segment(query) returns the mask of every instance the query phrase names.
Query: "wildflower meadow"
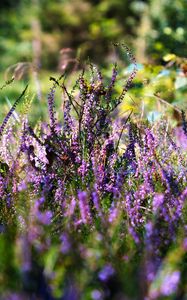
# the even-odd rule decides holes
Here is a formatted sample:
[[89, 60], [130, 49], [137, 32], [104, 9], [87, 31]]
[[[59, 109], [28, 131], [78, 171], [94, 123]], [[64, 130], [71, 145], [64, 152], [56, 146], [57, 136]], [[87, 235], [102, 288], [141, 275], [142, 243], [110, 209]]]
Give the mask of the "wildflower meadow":
[[[79, 72], [71, 90], [66, 84], [67, 77], [64, 73], [59, 77], [49, 77], [49, 91], [46, 103], [48, 107], [48, 122], [40, 121], [30, 122], [29, 114], [35, 109], [32, 105], [32, 97], [27, 84], [2, 121], [0, 128], [0, 299], [5, 300], [127, 300], [180, 300], [187, 299], [187, 125], [185, 111], [177, 109], [181, 125], [173, 128], [164, 115], [153, 122], [139, 112], [135, 115], [132, 107], [120, 116], [119, 107], [125, 102], [129, 91], [132, 87], [138, 71], [136, 59], [127, 46], [121, 45], [125, 55], [129, 58], [132, 67], [130, 73], [121, 86], [119, 91], [115, 88], [118, 81], [118, 64], [114, 62], [109, 81], [96, 66], [90, 62]], [[2, 85], [1, 90], [5, 90], [13, 84], [14, 78]], [[56, 97], [61, 97], [61, 109], [56, 108]]]

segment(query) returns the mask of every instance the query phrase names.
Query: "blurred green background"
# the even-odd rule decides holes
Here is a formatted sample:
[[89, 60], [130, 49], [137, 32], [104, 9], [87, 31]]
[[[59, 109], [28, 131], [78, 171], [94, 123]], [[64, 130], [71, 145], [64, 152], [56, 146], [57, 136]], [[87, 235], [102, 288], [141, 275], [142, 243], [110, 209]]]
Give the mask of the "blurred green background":
[[[0, 5], [0, 54], [1, 58], [0, 71], [1, 87], [5, 81], [14, 76], [16, 80], [10, 87], [2, 90], [0, 100], [2, 108], [0, 118], [2, 119], [15, 99], [21, 92], [27, 82], [30, 81], [30, 95], [34, 95], [34, 111], [31, 111], [31, 119], [40, 118], [45, 120], [46, 110], [44, 102], [50, 86], [49, 77], [65, 72], [75, 78], [76, 73], [88, 58], [102, 69], [108, 80], [113, 62], [118, 61], [121, 81], [117, 90], [128, 74], [129, 62], [122, 49], [117, 50], [112, 46], [112, 42], [125, 42], [134, 52], [139, 68], [139, 72], [134, 86], [130, 95], [137, 104], [132, 106], [139, 111], [143, 106], [148, 108], [144, 112], [152, 114], [159, 109], [158, 104], [162, 101], [153, 98], [155, 93], [165, 100], [185, 110], [187, 106], [184, 100], [186, 95], [187, 71], [186, 53], [187, 47], [187, 0], [146, 0], [142, 1], [132, 0], [105, 0], [101, 1], [65, 0], [16, 0], [1, 0]], [[127, 99], [126, 105], [123, 109], [130, 109], [133, 101]], [[37, 106], [38, 101], [44, 105]], [[73, 79], [67, 82], [70, 86]], [[143, 98], [145, 103], [141, 104]], [[61, 105], [59, 101], [57, 107]]]

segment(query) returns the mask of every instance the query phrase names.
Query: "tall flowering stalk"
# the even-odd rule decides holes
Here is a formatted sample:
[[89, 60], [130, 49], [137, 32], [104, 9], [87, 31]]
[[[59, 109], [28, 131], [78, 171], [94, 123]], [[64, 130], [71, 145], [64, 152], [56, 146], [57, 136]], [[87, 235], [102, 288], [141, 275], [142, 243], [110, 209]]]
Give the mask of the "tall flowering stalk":
[[12, 107], [4, 119], [2, 125], [0, 127], [0, 137], [1, 139], [4, 130], [9, 120], [18, 104], [22, 98], [25, 94], [27, 90], [28, 86], [29, 85], [27, 85], [21, 94], [18, 98], [14, 103]]
[[50, 90], [50, 92], [48, 96], [48, 107], [49, 111], [50, 123], [51, 130], [54, 132], [55, 130], [56, 120], [54, 108], [54, 100], [56, 85], [56, 83], [54, 83]]

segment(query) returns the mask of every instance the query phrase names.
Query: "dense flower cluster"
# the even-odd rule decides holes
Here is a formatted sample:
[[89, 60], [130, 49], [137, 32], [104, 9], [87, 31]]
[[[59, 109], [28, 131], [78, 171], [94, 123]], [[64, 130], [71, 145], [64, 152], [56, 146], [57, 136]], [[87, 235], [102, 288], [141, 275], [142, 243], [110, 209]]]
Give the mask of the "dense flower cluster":
[[[95, 67], [91, 66], [91, 81], [84, 72], [80, 75], [72, 92], [68, 92], [62, 80], [51, 79], [54, 83], [48, 98], [49, 116], [50, 120], [49, 125], [41, 124], [34, 128], [30, 126], [26, 115], [20, 116], [21, 124], [7, 124], [20, 98], [15, 104], [0, 127], [1, 140], [0, 151], [0, 220], [1, 242], [6, 252], [0, 280], [4, 299], [112, 299], [167, 299], [185, 299], [186, 281], [186, 271], [182, 263], [187, 257], [186, 249], [187, 229], [186, 207], [187, 193], [187, 158], [180, 141], [175, 134], [165, 129], [167, 125], [164, 120], [151, 126], [146, 122], [133, 121], [131, 114], [125, 118], [115, 120], [116, 109], [123, 99], [136, 73], [136, 63], [131, 53], [131, 59], [135, 67], [123, 88], [121, 94], [117, 96], [114, 88], [117, 77], [117, 65], [113, 69], [111, 81], [106, 87], [101, 74]], [[61, 125], [55, 117], [55, 88], [61, 89], [64, 96], [64, 121]], [[12, 275], [16, 277], [17, 285], [11, 282]], [[172, 251], [179, 253], [176, 257], [170, 258]], [[184, 124], [184, 134], [186, 134], [186, 125]], [[17, 250], [9, 251], [6, 247]]]

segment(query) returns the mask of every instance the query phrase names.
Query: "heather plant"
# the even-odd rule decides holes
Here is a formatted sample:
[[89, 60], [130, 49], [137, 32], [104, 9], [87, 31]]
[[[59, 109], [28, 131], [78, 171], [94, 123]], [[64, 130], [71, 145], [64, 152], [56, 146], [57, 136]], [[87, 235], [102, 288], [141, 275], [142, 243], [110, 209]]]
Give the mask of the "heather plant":
[[[184, 147], [180, 145], [180, 140], [164, 118], [153, 124], [132, 116], [134, 111], [130, 111], [122, 118], [117, 117], [118, 106], [124, 99], [137, 73], [137, 64], [131, 51], [123, 45], [134, 67], [118, 95], [115, 89], [118, 76], [118, 65], [114, 64], [110, 82], [106, 84], [101, 72], [91, 63], [79, 76], [72, 90], [67, 89], [64, 75], [58, 78], [50, 78], [51, 88], [47, 99], [49, 115], [49, 123], [38, 122], [34, 128], [29, 121], [29, 107], [31, 102], [26, 87], [5, 118], [0, 127], [1, 144], [0, 149], [0, 246], [1, 260], [0, 291], [3, 299], [98, 299], [186, 299], [186, 278], [187, 224], [186, 211], [187, 189], [187, 162]], [[59, 122], [55, 105], [55, 94], [57, 89], [61, 90], [63, 101], [63, 123]], [[183, 123], [183, 143], [187, 142], [185, 112], [180, 112]], [[15, 109], [22, 101], [22, 113], [16, 114]]]

